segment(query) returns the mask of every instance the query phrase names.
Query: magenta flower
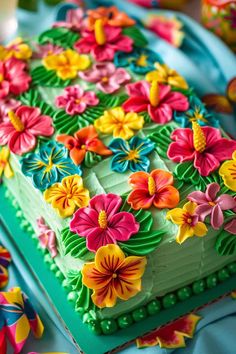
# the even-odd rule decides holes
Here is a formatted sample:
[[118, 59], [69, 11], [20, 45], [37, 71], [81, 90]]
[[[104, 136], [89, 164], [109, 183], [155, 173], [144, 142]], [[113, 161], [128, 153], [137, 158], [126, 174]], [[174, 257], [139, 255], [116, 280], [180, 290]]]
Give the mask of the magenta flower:
[[35, 44], [35, 48], [33, 54], [33, 58], [36, 59], [41, 59], [49, 55], [56, 54], [60, 54], [60, 53], [65, 50], [61, 47], [56, 45], [54, 45], [51, 43], [46, 43], [48, 44], [41, 45]]
[[8, 98], [4, 99], [0, 99], [0, 123], [3, 121], [8, 121], [8, 113], [10, 110], [15, 111], [21, 104], [21, 102], [16, 100], [12, 98]]
[[216, 183], [212, 183], [207, 186], [206, 192], [204, 193], [200, 191], [195, 191], [189, 194], [188, 197], [189, 200], [198, 204], [198, 205], [195, 211], [196, 215], [198, 215], [200, 221], [204, 221], [207, 216], [210, 216], [210, 221], [213, 228], [217, 230], [221, 227], [224, 221], [224, 215], [222, 211], [232, 209], [236, 207], [236, 202], [233, 197], [227, 194], [222, 194], [217, 196], [220, 190], [220, 185]]
[[31, 78], [26, 72], [26, 63], [18, 59], [15, 58], [11, 58], [3, 62], [4, 61], [0, 61], [0, 99], [5, 98], [8, 94], [12, 93], [13, 94], [18, 95], [26, 91], [29, 87], [29, 83], [31, 82]]
[[115, 244], [119, 241], [127, 241], [131, 236], [139, 231], [139, 225], [132, 214], [127, 212], [118, 212], [122, 204], [122, 200], [120, 196], [113, 194], [100, 194], [102, 195], [97, 195], [91, 199], [88, 207], [78, 209], [74, 215], [70, 223], [70, 228], [72, 232], [76, 232], [79, 236], [86, 237], [87, 241], [87, 247], [90, 251], [95, 252], [102, 246], [109, 244]]
[[43, 217], [39, 217], [36, 221], [37, 221], [37, 225], [39, 230], [38, 238], [42, 248], [44, 249], [48, 249], [49, 253], [50, 253], [52, 258], [54, 258], [57, 254], [56, 239], [56, 235], [54, 231], [50, 229], [48, 225], [46, 224], [44, 219]]
[[8, 144], [10, 151], [16, 154], [21, 155], [33, 149], [36, 145], [36, 136], [51, 136], [54, 131], [52, 124], [52, 120], [49, 116], [41, 115], [41, 112], [39, 108], [30, 107], [24, 106], [19, 106], [14, 113], [14, 111], [8, 111], [8, 120], [5, 120], [0, 126], [0, 145], [4, 145]]
[[133, 83], [126, 85], [127, 92], [130, 97], [123, 105], [124, 110], [128, 112], [132, 111], [137, 113], [147, 111], [153, 121], [159, 124], [164, 124], [168, 122], [172, 119], [173, 114], [173, 110], [180, 111], [186, 111], [189, 107], [189, 103], [186, 97], [182, 93], [176, 92], [172, 92], [170, 86], [166, 85], [158, 85], [155, 90], [153, 90], [151, 84], [145, 81], [138, 81], [140, 82]]
[[84, 72], [80, 72], [79, 75], [82, 79], [89, 82], [96, 83], [96, 88], [102, 92], [110, 94], [118, 90], [122, 84], [127, 83], [132, 78], [129, 74], [125, 69], [121, 68], [116, 68], [113, 63], [98, 63], [93, 65], [91, 69]]
[[231, 234], [236, 235], [236, 220], [235, 218], [231, 220], [224, 226], [224, 230], [230, 233]]
[[83, 23], [84, 11], [80, 8], [76, 8], [78, 9], [72, 9], [67, 11], [66, 18], [66, 19], [67, 20], [54, 23], [53, 26], [54, 28], [58, 27], [62, 27], [70, 29], [73, 31], [78, 32], [81, 30]]
[[94, 92], [90, 91], [84, 91], [81, 86], [77, 85], [73, 85], [75, 86], [70, 86], [65, 88], [63, 93], [61, 96], [57, 96], [55, 102], [56, 106], [59, 108], [64, 108], [67, 114], [72, 115], [83, 113], [86, 110], [87, 106], [95, 106], [99, 103], [99, 99], [96, 96]]
[[127, 36], [123, 36], [121, 28], [115, 27], [109, 25], [105, 25], [102, 31], [102, 37], [99, 41], [99, 34], [95, 36], [95, 31], [86, 29], [87, 30], [82, 31], [82, 37], [75, 43], [74, 47], [79, 53], [86, 54], [91, 54], [95, 60], [100, 61], [113, 61], [115, 52], [120, 51], [127, 52], [131, 52], [133, 47], [133, 40]]

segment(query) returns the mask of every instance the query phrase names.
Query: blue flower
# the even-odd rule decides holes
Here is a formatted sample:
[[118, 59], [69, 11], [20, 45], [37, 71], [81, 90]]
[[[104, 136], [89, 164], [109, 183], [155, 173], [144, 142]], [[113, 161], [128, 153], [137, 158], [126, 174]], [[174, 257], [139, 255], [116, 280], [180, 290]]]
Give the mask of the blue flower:
[[138, 74], [145, 74], [155, 69], [154, 65], [156, 62], [163, 63], [163, 61], [161, 57], [156, 53], [148, 49], [142, 48], [135, 48], [131, 53], [117, 52], [115, 55], [114, 62], [117, 67], [129, 67], [131, 71], [132, 71]]
[[184, 128], [189, 127], [191, 128], [192, 124], [191, 121], [195, 120], [202, 126], [208, 126], [219, 127], [219, 121], [208, 112], [205, 106], [202, 102], [197, 96], [193, 95], [189, 97], [189, 102], [190, 106], [188, 110], [183, 112], [177, 111], [174, 112], [174, 120], [178, 123]]
[[61, 181], [63, 177], [76, 174], [81, 175], [81, 170], [79, 166], [76, 166], [68, 156], [68, 151], [63, 145], [58, 143], [54, 141], [48, 141], [50, 142], [42, 143], [39, 147], [39, 153], [31, 153], [21, 160], [21, 165], [22, 171], [26, 176], [31, 177], [34, 185], [37, 189], [44, 190], [48, 188], [53, 184]]
[[109, 145], [109, 148], [114, 154], [111, 161], [111, 169], [119, 173], [123, 173], [128, 170], [133, 172], [140, 171], [148, 171], [150, 166], [150, 162], [147, 156], [153, 151], [155, 147], [155, 143], [148, 139], [142, 139], [135, 135], [130, 141], [126, 141], [120, 138], [113, 139]]

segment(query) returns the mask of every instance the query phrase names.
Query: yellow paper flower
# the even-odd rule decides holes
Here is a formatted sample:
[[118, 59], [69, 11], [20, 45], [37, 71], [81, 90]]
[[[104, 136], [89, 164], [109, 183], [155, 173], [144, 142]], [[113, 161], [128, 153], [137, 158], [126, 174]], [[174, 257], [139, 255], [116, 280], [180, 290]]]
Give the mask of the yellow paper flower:
[[10, 42], [6, 47], [2, 46], [0, 46], [0, 60], [6, 60], [10, 58], [14, 57], [21, 60], [25, 60], [30, 59], [32, 55], [32, 51], [30, 47], [25, 43], [24, 43], [22, 38], [21, 37], [17, 37], [17, 38]]
[[6, 178], [11, 178], [14, 174], [12, 170], [9, 162], [10, 152], [8, 148], [7, 147], [3, 147], [0, 151], [0, 178], [2, 177], [3, 173]]
[[197, 204], [193, 202], [188, 202], [183, 206], [182, 210], [181, 208], [176, 208], [168, 212], [166, 218], [174, 223], [179, 226], [179, 229], [176, 237], [176, 241], [180, 244], [184, 242], [189, 238], [194, 236], [202, 237], [206, 235], [208, 230], [206, 226], [203, 222], [198, 221], [198, 217], [195, 213], [195, 210], [197, 206]]
[[143, 117], [134, 112], [125, 113], [122, 107], [117, 107], [112, 109], [111, 109], [104, 112], [104, 115], [97, 119], [94, 124], [95, 128], [101, 132], [107, 134], [113, 134], [113, 137], [118, 138], [122, 138], [126, 140], [130, 139], [135, 134], [134, 131], [142, 129], [143, 125], [144, 125], [144, 121]]
[[155, 65], [156, 70], [149, 72], [146, 76], [146, 80], [150, 82], [157, 81], [158, 83], [167, 84], [171, 86], [172, 86], [184, 89], [188, 89], [188, 85], [184, 78], [180, 75], [178, 74], [176, 70], [170, 68], [165, 64], [163, 64], [155, 63], [154, 67]]
[[43, 59], [43, 63], [45, 67], [49, 70], [53, 70], [56, 71], [57, 76], [63, 80], [72, 79], [76, 77], [77, 77], [78, 71], [82, 71], [87, 69], [90, 65], [91, 61], [88, 55], [81, 55], [74, 51], [70, 49], [68, 49], [58, 54], [52, 54], [47, 56]]
[[88, 205], [90, 198], [88, 189], [83, 187], [83, 182], [82, 178], [78, 175], [72, 175], [62, 179], [61, 183], [57, 183], [53, 185], [48, 189], [44, 193], [44, 197], [47, 202], [52, 204], [52, 207], [56, 209], [59, 215], [63, 218], [73, 215], [74, 211], [78, 208], [85, 207]]
[[82, 280], [84, 285], [93, 290], [93, 293], [91, 297], [95, 305], [101, 308], [115, 306], [117, 299], [127, 300], [137, 294], [141, 289], [141, 278], [143, 275], [147, 261], [145, 257], [130, 256], [126, 257], [118, 245], [112, 244], [107, 245], [99, 248], [95, 256], [95, 262], [85, 264], [82, 269]]
[[222, 178], [226, 187], [235, 192], [236, 192], [236, 178], [235, 180], [236, 174], [236, 152], [235, 150], [232, 156], [232, 160], [226, 161], [222, 164], [219, 170], [219, 174]]

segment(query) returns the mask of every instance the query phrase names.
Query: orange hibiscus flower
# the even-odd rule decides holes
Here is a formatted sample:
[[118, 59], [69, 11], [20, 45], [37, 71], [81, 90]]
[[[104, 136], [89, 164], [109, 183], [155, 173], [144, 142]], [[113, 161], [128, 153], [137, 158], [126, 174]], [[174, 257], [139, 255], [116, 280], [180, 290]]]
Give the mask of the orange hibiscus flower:
[[119, 246], [114, 244], [108, 244], [110, 245], [103, 246], [99, 248], [95, 256], [95, 262], [86, 264], [82, 267], [82, 280], [84, 285], [93, 290], [93, 293], [91, 297], [94, 304], [100, 308], [115, 306], [117, 299], [127, 300], [137, 294], [141, 289], [141, 278], [144, 272], [146, 263], [146, 257], [131, 256], [126, 258]]
[[129, 195], [127, 201], [131, 206], [135, 210], [143, 209], [147, 209], [154, 205], [157, 209], [170, 208], [174, 208], [179, 202], [179, 193], [177, 189], [173, 186], [174, 181], [173, 176], [170, 172], [160, 169], [156, 169], [149, 174], [145, 172], [137, 172], [131, 175], [129, 179], [129, 184], [132, 186], [133, 190]]
[[126, 13], [122, 12], [121, 12], [114, 6], [110, 6], [112, 7], [100, 7], [94, 10], [89, 10], [87, 11], [88, 17], [88, 27], [93, 30], [96, 20], [101, 19], [102, 19], [104, 24], [108, 24], [111, 26], [120, 27], [124, 27], [133, 26], [135, 23], [135, 21], [129, 17]]

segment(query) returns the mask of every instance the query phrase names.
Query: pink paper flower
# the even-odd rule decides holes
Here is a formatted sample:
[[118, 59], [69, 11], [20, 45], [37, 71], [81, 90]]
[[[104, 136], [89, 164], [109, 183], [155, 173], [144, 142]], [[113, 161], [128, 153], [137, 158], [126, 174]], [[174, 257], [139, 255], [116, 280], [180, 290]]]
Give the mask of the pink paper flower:
[[39, 231], [39, 233], [38, 238], [43, 249], [48, 249], [48, 250], [50, 253], [52, 258], [53, 258], [57, 255], [56, 238], [55, 232], [48, 227], [43, 217], [41, 217], [37, 219], [37, 224]]
[[8, 115], [7, 115], [10, 110], [15, 111], [21, 104], [21, 102], [16, 100], [12, 98], [8, 98], [4, 99], [0, 99], [0, 125], [2, 121], [4, 121], [8, 120]]
[[33, 149], [36, 145], [36, 136], [51, 136], [55, 130], [52, 126], [52, 120], [49, 116], [41, 115], [41, 112], [39, 108], [30, 107], [24, 106], [20, 106], [15, 112], [11, 111], [8, 114], [8, 120], [0, 124], [0, 145], [4, 145], [8, 144], [10, 151], [16, 154], [21, 155]]
[[217, 196], [220, 190], [220, 185], [216, 183], [212, 183], [207, 186], [206, 192], [204, 193], [200, 191], [195, 191], [189, 194], [188, 197], [189, 200], [198, 204], [197, 208], [196, 208], [195, 212], [199, 217], [199, 221], [204, 221], [207, 216], [210, 216], [210, 221], [212, 226], [215, 230], [219, 229], [222, 225], [224, 221], [224, 215], [222, 211], [232, 209], [236, 207], [236, 202], [233, 197], [227, 194], [222, 194]]
[[51, 43], [46, 43], [48, 44], [41, 45], [35, 44], [35, 48], [33, 54], [33, 58], [36, 59], [41, 59], [50, 55], [55, 54], [59, 54], [63, 52], [64, 50], [62, 47], [55, 45]]
[[83, 25], [83, 23], [84, 11], [80, 8], [76, 8], [78, 9], [72, 9], [68, 10], [66, 15], [66, 19], [67, 20], [54, 23], [53, 26], [54, 28], [58, 27], [62, 27], [70, 29], [73, 31], [78, 32], [80, 31]]
[[26, 63], [22, 61], [15, 58], [10, 58], [4, 62], [0, 60], [0, 99], [6, 97], [10, 93], [18, 95], [29, 89], [29, 83], [31, 82], [31, 78], [26, 72]]
[[109, 26], [111, 25], [105, 25], [102, 31], [104, 31], [102, 36], [102, 40], [99, 40], [99, 35], [95, 35], [96, 31], [85, 29], [87, 30], [82, 31], [82, 37], [75, 43], [74, 47], [79, 53], [86, 54], [91, 53], [95, 60], [100, 61], [113, 61], [115, 52], [120, 51], [127, 52], [131, 52], [133, 47], [133, 40], [130, 38], [122, 34], [122, 29], [117, 27]]
[[73, 85], [75, 86], [70, 86], [65, 88], [63, 94], [60, 96], [56, 97], [55, 103], [58, 108], [64, 108], [67, 114], [72, 115], [83, 113], [86, 110], [87, 106], [95, 106], [99, 103], [99, 99], [96, 96], [94, 92], [90, 91], [84, 91], [81, 86], [77, 85]]
[[127, 83], [132, 78], [129, 74], [125, 69], [121, 68], [116, 68], [113, 63], [98, 63], [93, 65], [91, 69], [84, 72], [80, 72], [79, 75], [82, 79], [89, 82], [96, 83], [96, 88], [102, 92], [110, 94], [118, 90], [122, 84]]
[[[186, 111], [189, 107], [189, 103], [186, 97], [182, 93], [176, 92], [172, 92], [170, 85], [159, 85], [156, 83], [151, 84], [145, 81], [138, 81], [140, 82], [133, 83], [126, 85], [127, 92], [130, 97], [123, 105], [124, 110], [127, 112], [133, 111], [138, 113], [139, 112], [148, 111], [150, 116], [153, 121], [160, 124], [164, 124], [168, 122], [172, 119], [173, 114], [173, 110], [180, 111]], [[157, 86], [153, 86], [156, 84]]]
[[87, 247], [90, 251], [95, 252], [102, 246], [109, 244], [116, 244], [117, 241], [127, 241], [131, 236], [139, 231], [139, 225], [132, 214], [127, 212], [118, 212], [122, 204], [122, 200], [120, 196], [113, 194], [100, 194], [102, 195], [97, 195], [91, 199], [88, 207], [82, 208], [76, 211], [70, 223], [70, 228], [72, 232], [76, 232], [81, 236], [87, 238]]
[[171, 139], [175, 141], [170, 144], [167, 153], [168, 157], [173, 161], [177, 163], [181, 163], [187, 161], [193, 161], [194, 166], [202, 176], [207, 176], [218, 168], [221, 162], [232, 158], [232, 154], [236, 149], [236, 141], [223, 138], [222, 139], [220, 130], [215, 128], [206, 126], [200, 128], [202, 132], [200, 137], [196, 134], [200, 133], [196, 129], [184, 128], [177, 129], [171, 134]]

